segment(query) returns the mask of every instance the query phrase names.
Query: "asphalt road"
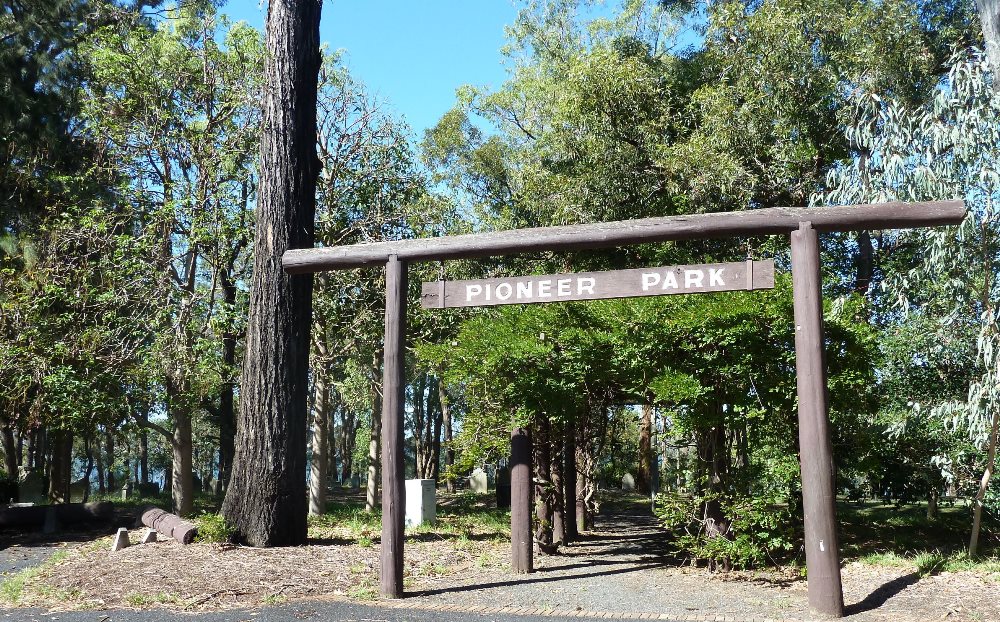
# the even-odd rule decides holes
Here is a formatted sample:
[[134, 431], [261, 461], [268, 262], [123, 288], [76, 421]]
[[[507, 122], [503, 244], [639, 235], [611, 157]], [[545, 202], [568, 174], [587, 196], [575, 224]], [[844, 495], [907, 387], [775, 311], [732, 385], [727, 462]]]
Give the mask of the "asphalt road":
[[94, 611], [49, 613], [24, 609], [6, 610], [0, 609], [0, 622], [224, 622], [393, 622], [558, 622], [572, 618], [548, 615], [541, 616], [530, 615], [486, 614], [419, 609], [382, 608], [377, 606], [338, 601], [318, 602], [304, 602], [275, 606], [257, 610], [239, 610], [191, 614], [152, 609], [143, 611]]

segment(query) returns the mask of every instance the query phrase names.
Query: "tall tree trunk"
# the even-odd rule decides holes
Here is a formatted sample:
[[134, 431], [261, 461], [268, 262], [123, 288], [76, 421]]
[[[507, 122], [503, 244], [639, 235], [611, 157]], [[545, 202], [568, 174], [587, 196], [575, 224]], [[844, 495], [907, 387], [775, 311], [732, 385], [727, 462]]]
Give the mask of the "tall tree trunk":
[[997, 78], [1000, 74], [1000, 0], [976, 0], [987, 53], [994, 75], [994, 88], [1000, 88], [997, 84]]
[[446, 490], [450, 493], [454, 493], [454, 489], [453, 467], [455, 458], [455, 454], [452, 442], [453, 437], [451, 405], [443, 382], [439, 383], [439, 397], [441, 404], [442, 417], [444, 432], [445, 456], [446, 478]]
[[551, 464], [550, 469], [552, 509], [552, 533], [553, 543], [557, 546], [566, 544], [566, 536], [563, 469], [564, 465], [564, 455], [562, 424], [552, 424], [550, 428]]
[[372, 395], [372, 407], [368, 459], [368, 474], [366, 488], [366, 504], [365, 511], [370, 513], [378, 506], [378, 485], [380, 470], [381, 421], [382, 401], [381, 387], [377, 379], [380, 375], [380, 353], [376, 352], [373, 359], [371, 383]]
[[535, 475], [535, 511], [536, 519], [535, 542], [540, 553], [552, 554], [556, 551], [553, 543], [552, 522], [553, 518], [550, 443], [550, 422], [546, 416], [536, 416], [533, 434], [533, 460]]
[[992, 419], [988, 443], [986, 467], [980, 482], [980, 486], [974, 501], [974, 512], [972, 530], [970, 538], [969, 557], [975, 557], [978, 552], [979, 535], [980, 535], [983, 504], [996, 461], [998, 434], [1000, 427], [1000, 409], [994, 411]]
[[[222, 337], [222, 360], [225, 377], [220, 394], [219, 417], [219, 476], [217, 488], [221, 494], [228, 488], [235, 449], [234, 445], [236, 432], [235, 393], [236, 354], [238, 334], [227, 330]], [[233, 281], [231, 269], [220, 270], [220, 283], [223, 294], [223, 300], [229, 309], [236, 305], [237, 289]], [[244, 183], [243, 190], [243, 205], [246, 210], [247, 198], [247, 189]]]
[[357, 436], [357, 416], [354, 410], [341, 404], [341, 481], [349, 481], [354, 474], [354, 453], [356, 448]]
[[2, 438], [2, 446], [4, 454], [4, 460], [5, 470], [9, 479], [16, 481], [18, 477], [18, 466], [17, 445], [14, 438], [14, 433], [13, 426], [5, 421], [0, 427], [0, 438]]
[[856, 260], [855, 290], [862, 295], [866, 295], [869, 289], [874, 274], [875, 260], [874, 249], [871, 236], [867, 230], [857, 232], [858, 254]]
[[441, 433], [443, 422], [443, 404], [441, 400], [441, 392], [440, 388], [443, 383], [439, 379], [435, 413], [433, 420], [433, 427], [431, 439], [431, 453], [430, 478], [435, 480], [435, 486], [439, 482], [439, 478], [441, 449]]
[[105, 439], [107, 454], [107, 461], [106, 465], [107, 471], [107, 479], [106, 477], [108, 492], [113, 494], [116, 490], [116, 482], [114, 473], [115, 447], [114, 436], [109, 430], [105, 434]]
[[82, 502], [87, 503], [89, 500], [91, 475], [94, 469], [95, 461], [94, 452], [92, 446], [91, 438], [89, 436], [84, 439], [85, 452], [87, 459], [84, 475], [82, 479], [84, 483]]
[[563, 484], [564, 520], [565, 538], [568, 543], [578, 538], [578, 532], [576, 498], [577, 476], [575, 432], [575, 419], [571, 419], [564, 428], [564, 457]]
[[98, 493], [103, 496], [107, 491], [105, 481], [105, 477], [103, 453], [102, 439], [103, 435], [100, 431], [95, 436], [94, 440], [96, 452], [95, 453], [95, 459], [98, 482]]
[[326, 380], [325, 368], [321, 367], [314, 370], [314, 393], [313, 431], [311, 442], [310, 482], [309, 495], [309, 514], [314, 515], [321, 515], [325, 513], [329, 450], [329, 415], [328, 411], [329, 391]]
[[312, 291], [312, 275], [288, 276], [281, 268], [281, 255], [288, 249], [313, 247], [316, 184], [319, 168], [316, 146], [317, 81], [320, 64], [319, 35], [322, 0], [273, 0], [268, 4], [259, 193], [245, 360], [241, 388], [241, 405], [232, 478], [221, 510], [240, 540], [255, 546], [302, 545], [307, 539], [306, 438]]
[[192, 459], [193, 451], [192, 420], [191, 413], [185, 409], [180, 409], [180, 412], [173, 412], [171, 418], [173, 422], [172, 437], [170, 441], [172, 452], [172, 471], [171, 494], [173, 512], [180, 516], [186, 516], [193, 513], [194, 488], [193, 465]]
[[51, 503], [70, 503], [70, 492], [72, 457], [73, 435], [69, 430], [53, 430], [51, 434], [52, 456], [49, 466], [49, 482], [48, 497]]
[[576, 486], [575, 491], [576, 507], [575, 511], [577, 528], [577, 533], [583, 533], [589, 529], [591, 522], [588, 500], [589, 456], [587, 440], [584, 432], [578, 426], [576, 444]]
[[[144, 427], [140, 427], [139, 434], [139, 478], [136, 480], [143, 484], [148, 484], [148, 430]], [[148, 421], [148, 411], [144, 408], [140, 416], [141, 420]]]
[[413, 431], [415, 463], [415, 473], [417, 478], [423, 478], [423, 469], [426, 458], [425, 436], [424, 432], [426, 413], [426, 403], [425, 398], [428, 376], [425, 372], [417, 376], [413, 384], [413, 401], [412, 405], [413, 421]]
[[649, 495], [651, 491], [652, 465], [653, 460], [652, 449], [652, 427], [653, 408], [652, 403], [643, 403], [640, 425], [638, 461], [636, 484], [636, 490], [641, 493]]

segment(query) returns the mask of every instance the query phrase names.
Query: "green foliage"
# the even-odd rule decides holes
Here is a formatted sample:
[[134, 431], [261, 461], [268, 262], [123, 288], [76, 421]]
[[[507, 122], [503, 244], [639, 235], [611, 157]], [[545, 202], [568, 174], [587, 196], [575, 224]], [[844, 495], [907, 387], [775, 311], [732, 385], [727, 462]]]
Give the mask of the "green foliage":
[[[658, 495], [654, 512], [661, 523], [673, 536], [672, 542], [680, 556], [706, 561], [718, 567], [754, 568], [786, 561], [799, 536], [790, 525], [792, 518], [787, 508], [777, 504], [775, 500], [759, 496], [732, 496], [712, 494], [697, 497], [670, 493]], [[727, 521], [721, 531], [717, 529], [718, 524], [706, 518], [705, 506], [716, 502]]]
[[224, 517], [218, 513], [203, 512], [194, 519], [198, 529], [197, 537], [196, 541], [208, 543], [228, 543], [232, 542], [234, 534], [234, 530], [232, 526], [228, 524]]

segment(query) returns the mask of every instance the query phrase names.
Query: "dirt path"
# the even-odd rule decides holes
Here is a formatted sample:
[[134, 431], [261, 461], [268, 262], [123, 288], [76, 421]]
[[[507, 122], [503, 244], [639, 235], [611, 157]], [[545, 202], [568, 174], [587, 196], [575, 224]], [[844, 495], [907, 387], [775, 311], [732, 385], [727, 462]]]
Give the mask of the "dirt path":
[[[595, 531], [582, 541], [564, 549], [559, 555], [536, 557], [536, 573], [522, 578], [501, 572], [482, 571], [444, 578], [436, 585], [425, 588], [415, 595], [421, 602], [496, 607], [531, 607], [552, 609], [663, 614], [678, 617], [712, 615], [741, 620], [773, 618], [809, 619], [805, 579], [768, 573], [709, 574], [705, 569], [682, 568], [666, 560], [667, 538], [649, 514], [633, 507], [623, 513], [598, 517]], [[913, 569], [874, 567], [853, 563], [844, 568], [845, 601], [851, 622], [922, 622], [933, 619], [964, 620], [1000, 620], [999, 584], [969, 574], [957, 573], [920, 577]]]

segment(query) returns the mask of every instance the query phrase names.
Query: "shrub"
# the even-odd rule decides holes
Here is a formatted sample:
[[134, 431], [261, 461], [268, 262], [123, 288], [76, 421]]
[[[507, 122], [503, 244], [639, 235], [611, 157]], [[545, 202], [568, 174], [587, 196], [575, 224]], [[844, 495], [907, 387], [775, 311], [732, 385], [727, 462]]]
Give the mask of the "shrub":
[[[795, 532], [788, 509], [766, 499], [714, 493], [708, 495], [694, 496], [675, 494], [659, 494], [655, 512], [661, 523], [674, 535], [674, 543], [679, 553], [695, 561], [707, 561], [710, 566], [723, 569], [760, 567], [769, 563], [776, 564], [794, 548]], [[716, 523], [705, 516], [705, 506], [716, 501], [727, 522]]]
[[205, 512], [196, 517], [195, 521], [198, 528], [197, 542], [222, 543], [232, 542], [234, 533], [234, 529], [227, 522], [223, 516], [219, 514]]

